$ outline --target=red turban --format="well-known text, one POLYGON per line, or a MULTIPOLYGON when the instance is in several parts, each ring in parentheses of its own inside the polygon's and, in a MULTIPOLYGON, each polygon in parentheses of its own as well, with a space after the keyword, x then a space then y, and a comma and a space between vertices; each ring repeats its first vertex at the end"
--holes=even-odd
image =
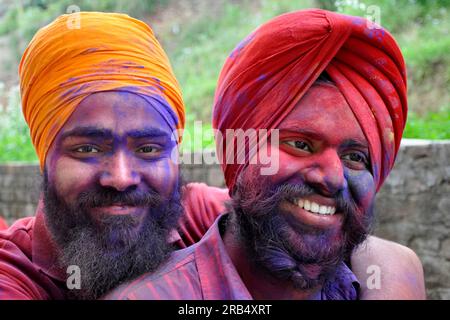
MULTIPOLYGON (((378 190, 392 168, 400 143, 407 116, 406 77, 405 65, 401 52, 392 35, 379 26, 363 18, 345 15, 318 9, 310 9, 284 14, 273 19, 259 27, 238 45, 227 59, 220 74, 216 91, 213 114, 213 127, 221 132, 225 138, 227 129, 268 129, 275 129, 297 104, 318 77, 325 71, 340 90, 353 112, 369 144, 372 171, 378 190)), ((249 162, 247 148, 234 149, 233 144, 225 143, 217 143, 218 158, 236 159, 244 153, 246 164, 239 164, 235 161, 221 161, 227 185, 231 193, 236 180, 243 167, 249 162)), ((256 147, 249 146, 250 151, 256 147)))

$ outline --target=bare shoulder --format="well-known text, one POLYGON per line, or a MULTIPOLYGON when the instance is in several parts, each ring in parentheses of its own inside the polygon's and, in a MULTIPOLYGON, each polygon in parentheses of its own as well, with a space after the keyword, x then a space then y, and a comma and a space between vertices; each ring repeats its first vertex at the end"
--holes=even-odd
POLYGON ((422 265, 419 258, 415 252, 411 249, 405 246, 395 242, 387 240, 374 236, 369 236, 365 242, 360 246, 356 249, 354 255, 363 255, 365 259, 375 259, 374 262, 378 260, 378 258, 383 257, 383 259, 393 259, 396 261, 400 260, 404 260, 415 267, 420 267, 422 270, 422 265))
POLYGON ((425 299, 426 296, 422 263, 416 253, 409 248, 400 244, 373 236, 370 236, 365 242, 354 251, 351 259, 353 271, 361 283, 361 299, 425 299))

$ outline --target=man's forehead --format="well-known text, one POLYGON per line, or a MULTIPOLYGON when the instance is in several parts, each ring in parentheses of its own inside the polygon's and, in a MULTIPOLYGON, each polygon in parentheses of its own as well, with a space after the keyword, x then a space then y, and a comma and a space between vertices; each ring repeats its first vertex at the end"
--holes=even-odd
POLYGON ((89 135, 99 135, 103 132, 104 136, 110 135, 137 137, 137 136, 150 135, 156 136, 169 135, 172 133, 172 129, 161 115, 157 109, 147 101, 134 94, 120 94, 113 92, 106 92, 92 95, 81 102, 60 131, 58 136, 65 136, 77 134, 89 135))
MULTIPOLYGON (((156 110, 161 108, 161 106, 156 104, 156 101, 152 101, 145 99, 139 95, 134 93, 118 91, 108 91, 104 92, 99 92, 91 94, 79 103, 73 114, 73 117, 81 117, 100 119, 113 116, 119 117, 123 118, 129 116, 133 117, 135 120, 139 120, 139 115, 144 116, 148 113, 148 116, 157 120, 162 119, 160 115, 156 110)), ((78 121, 90 119, 81 119, 79 118, 78 121)))
POLYGON ((350 141, 354 141, 367 146, 367 140, 362 130, 360 125, 351 108, 337 87, 327 84, 319 84, 311 87, 308 91, 291 112, 280 124, 278 128, 282 131, 289 131, 307 135, 318 140, 333 140, 339 144, 350 141))
POLYGON ((61 140, 72 137, 99 138, 109 140, 126 137, 135 139, 152 138, 169 138, 169 134, 167 132, 155 127, 150 126, 136 129, 132 129, 125 131, 116 131, 112 129, 100 126, 94 126, 78 126, 63 131, 60 135, 61 140))

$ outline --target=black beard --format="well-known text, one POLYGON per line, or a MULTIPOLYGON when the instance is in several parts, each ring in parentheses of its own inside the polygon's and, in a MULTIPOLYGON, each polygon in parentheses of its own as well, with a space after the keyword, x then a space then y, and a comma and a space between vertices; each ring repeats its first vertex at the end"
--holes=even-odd
POLYGON ((254 267, 262 270, 276 279, 289 282, 297 289, 303 290, 313 288, 319 285, 326 285, 326 281, 334 275, 338 265, 349 258, 353 249, 363 242, 371 230, 373 218, 373 206, 366 212, 361 212, 349 194, 336 194, 337 211, 344 213, 343 227, 339 230, 319 230, 295 220, 289 213, 284 212, 280 205, 285 201, 292 202, 296 199, 312 194, 321 194, 315 189, 304 184, 285 184, 274 186, 258 178, 258 182, 243 183, 242 179, 238 179, 230 208, 232 212, 232 217, 227 228, 235 228, 241 242, 245 247, 250 260, 254 267))
POLYGON ((173 250, 172 245, 168 243, 169 232, 177 227, 179 218, 183 211, 180 194, 181 186, 181 180, 170 199, 163 199, 159 194, 152 190, 141 192, 135 189, 121 192, 108 188, 99 187, 94 190, 88 190, 79 195, 75 204, 69 205, 61 200, 53 186, 49 184, 46 171, 44 174, 44 199, 46 223, 59 249, 59 266, 64 270, 71 265, 78 266, 81 271, 81 289, 71 289, 67 295, 67 299, 97 299, 121 283, 135 278, 143 273, 155 271, 162 262, 166 260, 173 250), (94 222, 87 210, 99 205, 110 205, 114 203, 121 203, 132 206, 145 206, 150 208, 139 227, 139 221, 131 216, 103 216, 94 222))

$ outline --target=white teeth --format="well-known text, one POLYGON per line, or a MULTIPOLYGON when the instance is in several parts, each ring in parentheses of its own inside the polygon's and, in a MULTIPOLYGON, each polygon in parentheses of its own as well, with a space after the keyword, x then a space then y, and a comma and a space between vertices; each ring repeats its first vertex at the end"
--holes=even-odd
POLYGON ((311 209, 310 211, 314 213, 319 213, 319 208, 320 206, 316 203, 312 202, 311 205, 311 209))
POLYGON ((328 212, 328 207, 326 206, 320 206, 319 211, 320 214, 327 214, 328 212))
POLYGON ((336 208, 332 206, 328 206, 320 205, 317 203, 309 201, 309 200, 300 199, 297 201, 297 205, 302 208, 313 213, 324 215, 332 215, 336 212, 336 208))
POLYGON ((311 207, 311 205, 309 201, 307 200, 305 200, 304 203, 304 209, 310 211, 311 207))

